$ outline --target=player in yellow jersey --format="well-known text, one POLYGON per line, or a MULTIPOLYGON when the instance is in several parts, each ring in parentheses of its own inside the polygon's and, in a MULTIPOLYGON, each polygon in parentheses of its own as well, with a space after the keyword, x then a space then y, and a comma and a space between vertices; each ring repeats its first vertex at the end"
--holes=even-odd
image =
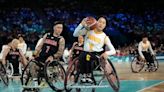
POLYGON ((107 60, 108 56, 111 55, 115 54, 116 52, 116 51, 109 38, 108 37, 103 31, 106 26, 106 22, 107 22, 105 18, 104 17, 100 17, 97 22, 97 27, 95 29, 91 30, 88 29, 88 27, 85 17, 75 30, 73 34, 74 37, 79 37, 77 36, 82 35, 86 36, 84 38, 84 46, 83 50, 85 50, 79 55, 80 67, 80 71, 82 75, 83 73, 83 78, 80 80, 83 82, 92 82, 91 77, 91 73, 93 69, 93 61, 97 59, 97 58, 92 55, 98 55, 103 58, 107 60), (108 47, 109 50, 108 51, 104 51, 103 46, 104 48, 104 45, 108 47))

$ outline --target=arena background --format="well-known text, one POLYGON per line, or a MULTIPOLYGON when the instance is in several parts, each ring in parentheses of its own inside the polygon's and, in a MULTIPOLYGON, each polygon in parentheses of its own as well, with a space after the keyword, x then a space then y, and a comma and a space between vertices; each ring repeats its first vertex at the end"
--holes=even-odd
MULTIPOLYGON (((120 92, 134 92, 138 91, 149 92, 164 92, 164 49, 163 45, 164 41, 164 12, 163 8, 164 4, 163 0, 0 0, 0 50, 2 49, 2 45, 7 43, 4 42, 8 36, 12 36, 16 37, 19 34, 23 34, 25 41, 28 46, 28 54, 34 50, 36 44, 40 37, 45 33, 52 30, 52 25, 54 21, 59 20, 64 21, 65 25, 64 30, 62 34, 66 40, 66 48, 70 49, 73 42, 77 40, 77 38, 74 38, 72 34, 73 34, 74 30, 83 18, 90 16, 97 18, 101 16, 106 16, 108 24, 104 31, 109 37, 114 46, 117 50, 117 54, 110 57, 116 68, 118 72, 119 77, 121 81, 121 88, 120 92), (151 41, 153 48, 157 55, 157 59, 159 60, 160 67, 158 71, 153 73, 142 72, 138 74, 133 74, 130 70, 130 66, 131 56, 129 55, 129 51, 135 48, 138 43, 141 39, 141 35, 145 33, 149 34, 149 40, 151 41), (129 73, 133 76, 128 77, 129 73)), ((7 88, 3 88, 1 81, 0 84, 0 92, 3 90, 3 92, 18 92, 21 90, 21 86, 18 81, 10 83, 12 84, 7 88)), ((103 89, 103 92, 109 92, 109 90, 103 89)), ((96 91, 98 92, 101 90, 99 89, 96 91)), ((52 91, 50 89, 47 90, 52 91)))

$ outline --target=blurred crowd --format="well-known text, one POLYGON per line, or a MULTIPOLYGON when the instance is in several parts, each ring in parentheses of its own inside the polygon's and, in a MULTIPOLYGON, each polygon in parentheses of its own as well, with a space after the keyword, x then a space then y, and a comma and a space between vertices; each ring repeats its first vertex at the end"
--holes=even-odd
MULTIPOLYGON (((38 10, 30 8, 14 8, 12 9, 8 9, 0 10, 0 48, 5 42, 6 37, 10 35, 17 36, 17 34, 23 34, 26 42, 29 48, 34 49, 35 46, 39 38, 46 32, 50 30, 52 30, 52 23, 57 20, 63 20, 67 28, 65 32, 69 33, 63 35, 66 39, 68 38, 67 42, 68 46, 72 46, 71 45, 74 40, 69 38, 72 38, 72 34, 74 30, 83 18, 87 16, 92 16, 96 18, 100 16, 91 12, 78 10, 78 9, 72 11, 70 7, 70 9, 58 8, 45 8, 38 10)), ((104 16, 107 18, 108 22, 105 32, 109 37, 116 48, 121 52, 123 52, 120 54, 128 54, 130 50, 136 48, 136 44, 141 40, 141 35, 145 32, 149 34, 149 38, 153 45, 153 46, 157 53, 163 53, 164 29, 164 11, 162 10, 146 10, 143 12, 126 12, 122 11, 107 13, 104 16)))

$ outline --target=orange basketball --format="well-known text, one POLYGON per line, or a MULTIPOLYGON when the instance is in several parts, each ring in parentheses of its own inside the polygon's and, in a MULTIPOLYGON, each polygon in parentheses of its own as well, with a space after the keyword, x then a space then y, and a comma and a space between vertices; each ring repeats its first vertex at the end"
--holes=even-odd
POLYGON ((90 17, 86 17, 86 21, 87 25, 90 29, 91 30, 95 29, 97 26, 97 21, 94 17, 88 16, 90 17))

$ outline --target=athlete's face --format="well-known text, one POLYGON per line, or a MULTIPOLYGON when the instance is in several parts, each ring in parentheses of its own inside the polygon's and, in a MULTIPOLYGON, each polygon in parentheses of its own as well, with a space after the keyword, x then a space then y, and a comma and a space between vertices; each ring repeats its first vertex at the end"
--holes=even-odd
POLYGON ((84 39, 83 36, 79 36, 78 38, 78 42, 81 43, 85 40, 84 39))
POLYGON ((56 35, 60 35, 63 30, 63 24, 56 24, 53 28, 54 31, 56 35))
POLYGON ((145 37, 143 38, 142 39, 143 43, 145 43, 149 40, 147 39, 149 38, 145 37))
POLYGON ((103 30, 106 26, 106 19, 102 17, 101 16, 98 20, 97 25, 98 30, 103 30))
POLYGON ((23 39, 23 37, 19 37, 19 41, 21 42, 25 41, 23 39))

